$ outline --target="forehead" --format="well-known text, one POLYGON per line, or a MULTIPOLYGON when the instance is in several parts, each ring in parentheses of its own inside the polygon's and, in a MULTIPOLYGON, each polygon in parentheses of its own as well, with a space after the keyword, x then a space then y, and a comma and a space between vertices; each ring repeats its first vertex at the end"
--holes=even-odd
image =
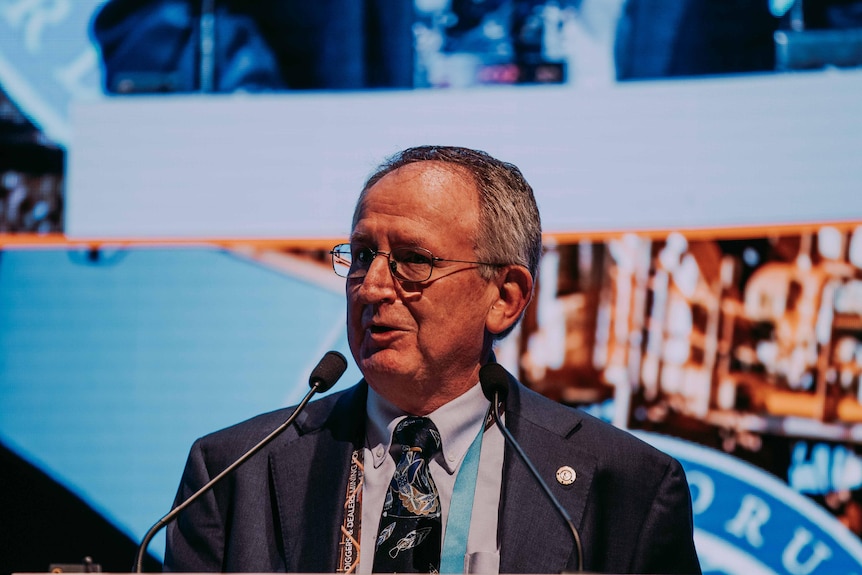
POLYGON ((359 203, 354 221, 354 232, 359 234, 413 230, 425 234, 434 231, 450 234, 465 234, 473 235, 478 226, 479 196, 474 180, 466 168, 433 160, 408 164, 386 175, 366 191, 359 203))

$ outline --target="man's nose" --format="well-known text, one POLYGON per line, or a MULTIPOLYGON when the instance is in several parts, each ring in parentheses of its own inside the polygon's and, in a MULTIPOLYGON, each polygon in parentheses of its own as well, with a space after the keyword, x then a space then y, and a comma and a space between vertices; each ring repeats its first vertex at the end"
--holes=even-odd
POLYGON ((394 284, 395 280, 389 268, 390 262, 389 257, 379 252, 372 261, 360 286, 359 291, 361 294, 370 299, 384 299, 388 297, 394 297, 395 291, 394 284))

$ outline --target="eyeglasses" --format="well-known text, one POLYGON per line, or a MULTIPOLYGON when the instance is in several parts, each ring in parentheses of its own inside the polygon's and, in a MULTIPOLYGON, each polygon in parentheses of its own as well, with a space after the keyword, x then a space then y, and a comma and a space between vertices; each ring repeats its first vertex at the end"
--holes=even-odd
POLYGON ((411 282, 424 282, 429 280, 436 262, 451 262, 495 266, 504 265, 485 262, 458 260, 435 257, 430 251, 419 247, 397 247, 388 252, 380 251, 365 247, 352 247, 346 243, 335 246, 331 251, 333 269, 338 276, 350 279, 359 279, 365 277, 375 257, 379 255, 387 257, 389 270, 394 277, 402 281, 411 282))

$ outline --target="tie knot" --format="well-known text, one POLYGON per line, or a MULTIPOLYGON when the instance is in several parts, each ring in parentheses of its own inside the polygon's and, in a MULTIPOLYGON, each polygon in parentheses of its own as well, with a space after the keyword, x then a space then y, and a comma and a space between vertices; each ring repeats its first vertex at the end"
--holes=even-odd
POLYGON ((441 439, 437 428, 430 419, 423 417, 409 416, 397 424, 393 434, 393 442, 402 446, 403 451, 415 448, 421 450, 421 459, 428 460, 441 450, 441 439))

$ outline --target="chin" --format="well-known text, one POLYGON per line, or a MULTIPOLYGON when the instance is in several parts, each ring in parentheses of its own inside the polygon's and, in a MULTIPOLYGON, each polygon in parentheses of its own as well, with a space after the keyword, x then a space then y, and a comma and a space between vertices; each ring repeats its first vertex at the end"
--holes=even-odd
POLYGON ((362 357, 358 363, 359 367, 366 379, 378 377, 396 377, 409 375, 401 362, 391 353, 379 352, 370 356, 362 357))
POLYGON ((361 353, 357 360, 357 364, 367 381, 379 383, 394 383, 400 380, 414 381, 416 376, 415 371, 409 367, 403 354, 390 349, 386 349, 368 353, 361 353))

